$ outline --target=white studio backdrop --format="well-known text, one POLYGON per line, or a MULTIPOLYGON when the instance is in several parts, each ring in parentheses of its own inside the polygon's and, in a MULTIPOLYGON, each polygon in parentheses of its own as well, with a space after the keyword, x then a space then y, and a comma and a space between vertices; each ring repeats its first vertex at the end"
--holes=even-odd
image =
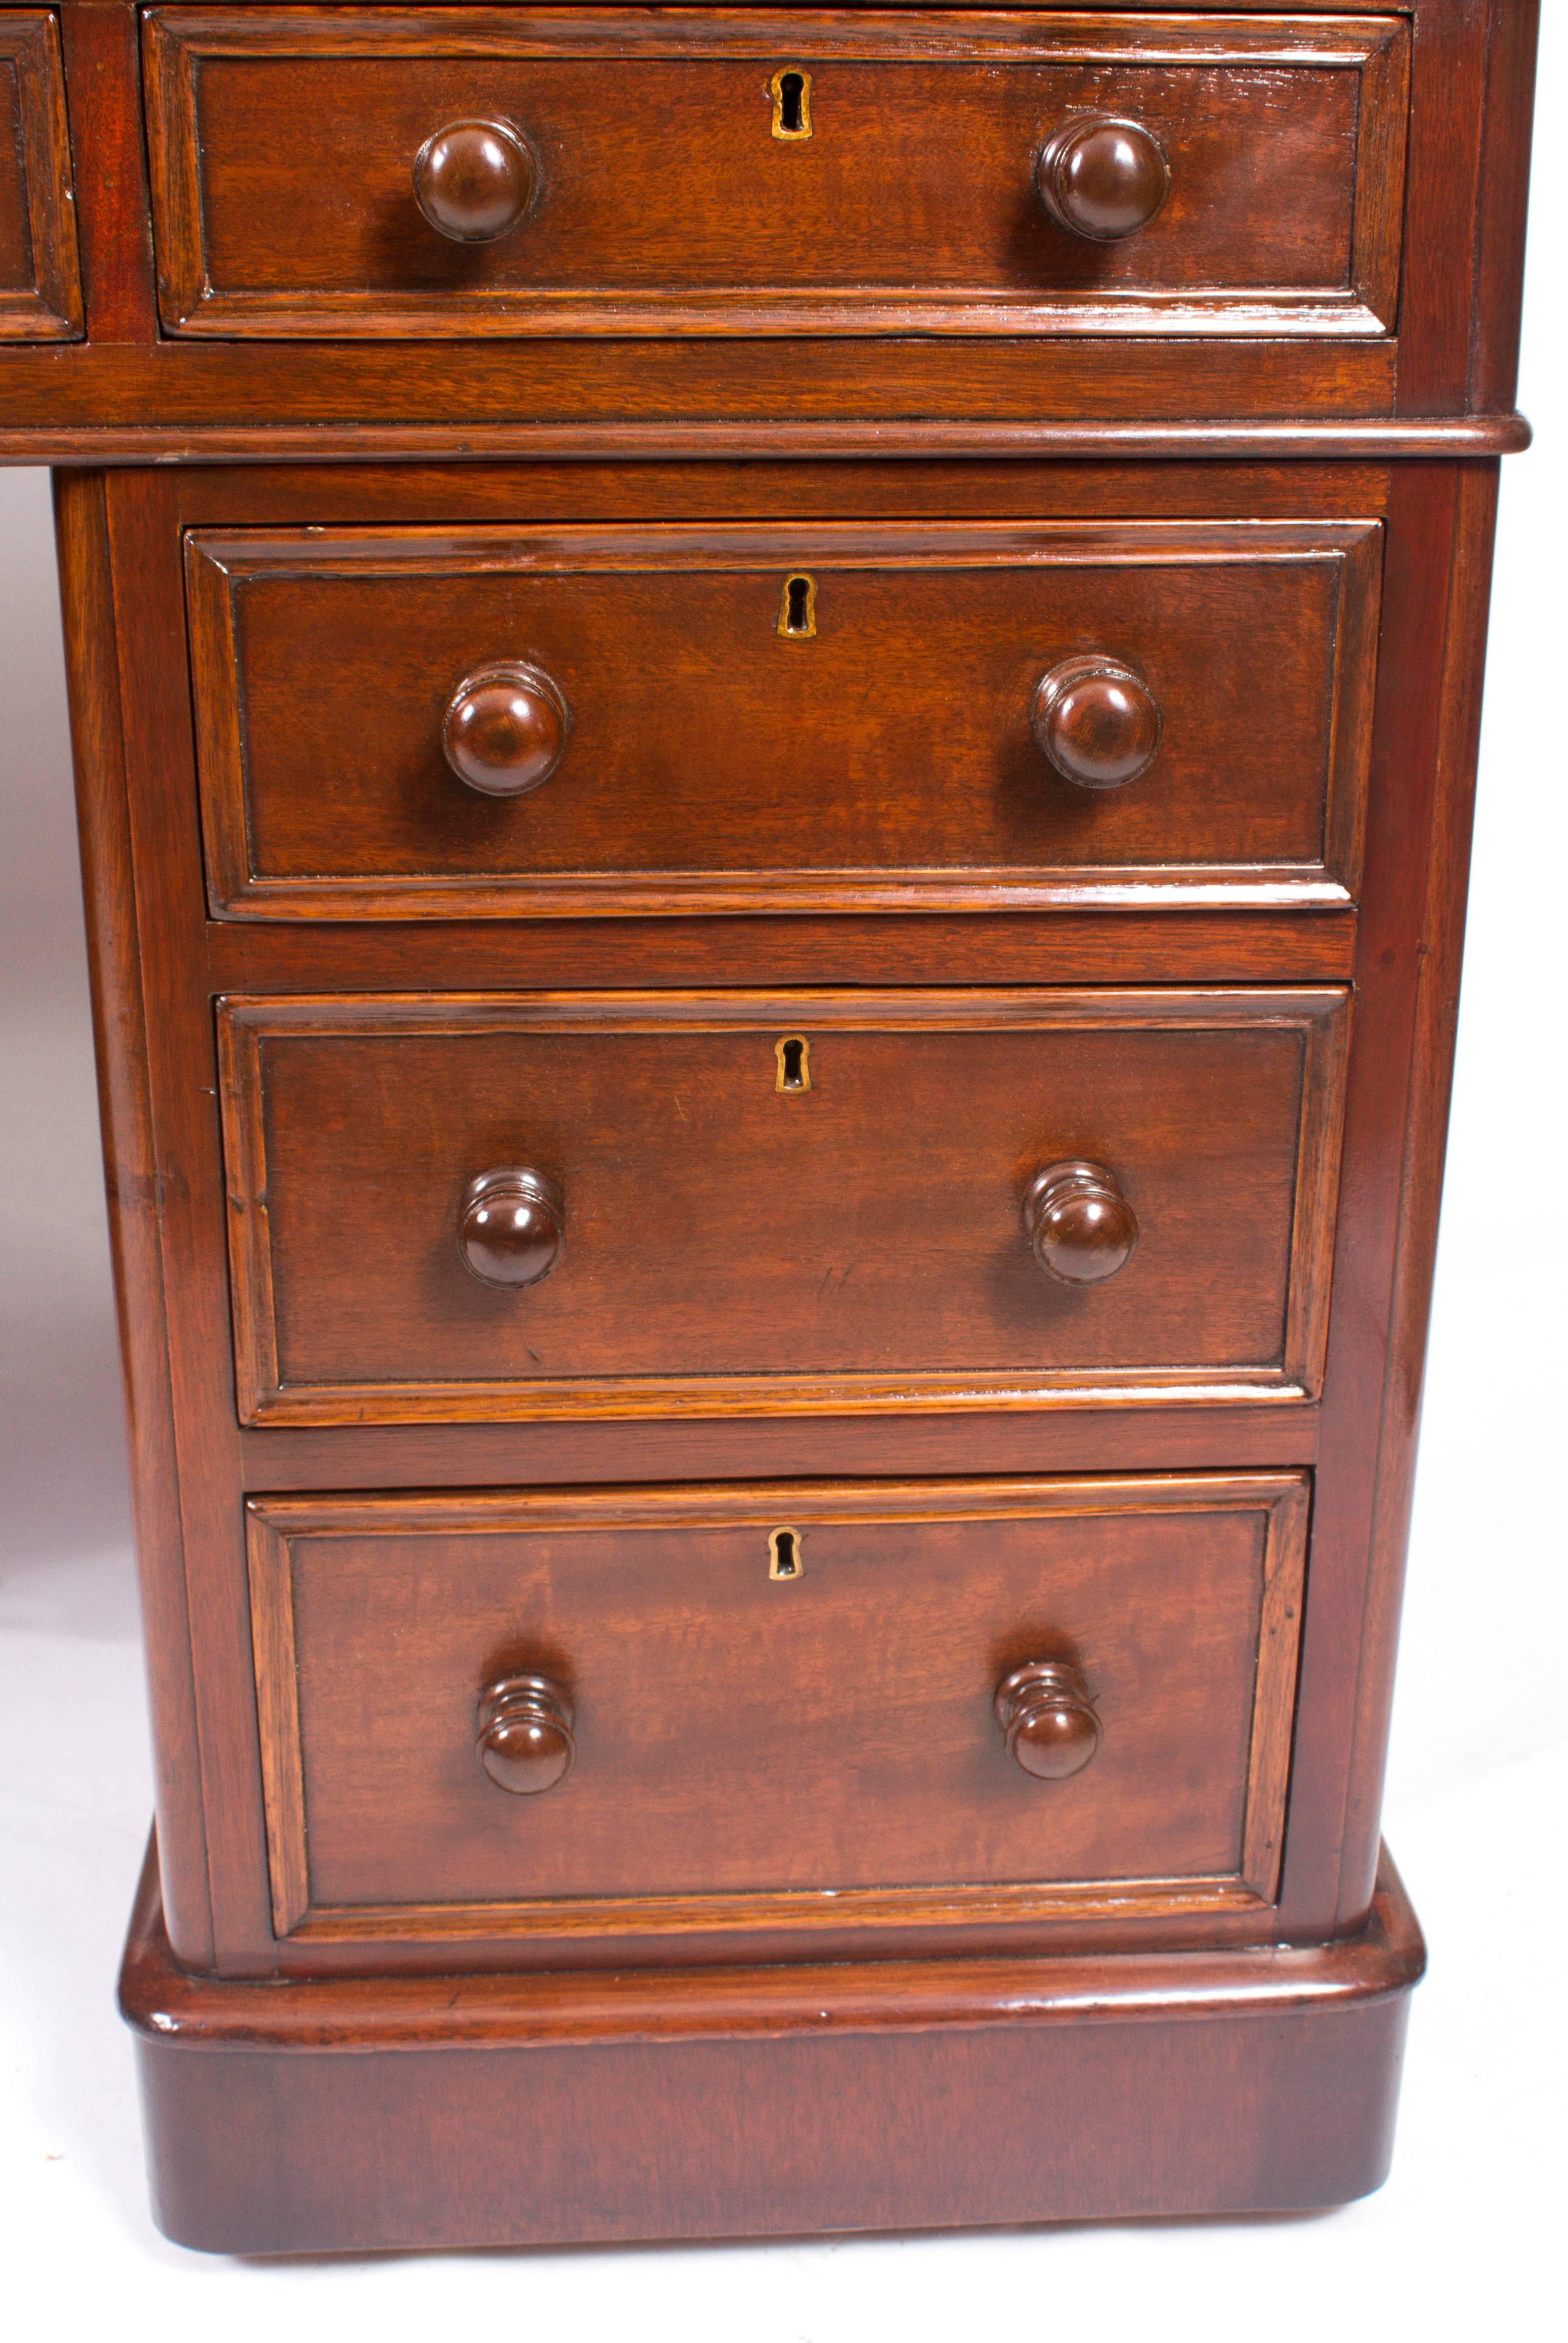
POLYGON ((120 2331, 315 2343, 357 2318, 394 2343, 441 2326, 701 2343, 861 2343, 880 2333, 959 2343, 994 2321, 1131 2336, 1316 2338, 1329 2321, 1446 2339, 1486 2324, 1527 2339, 1562 2331, 1555 2266, 1564 2076, 1561 1946, 1568 1933, 1562 1852, 1568 1768, 1563 1685, 1568 1618, 1560 1330, 1568 1315, 1558 1214, 1566 1152, 1568 692, 1564 692, 1568 202, 1551 126, 1568 103, 1568 5, 1547 0, 1522 395, 1538 445, 1504 468, 1466 978, 1385 1826, 1432 1941, 1432 1971, 1416 1996, 1393 2178, 1377 2197, 1329 2216, 711 2248, 240 2263, 192 2255, 158 2238, 147 2214, 128 2041, 113 2011, 113 1976, 151 1807, 46 480, 41 472, 0 473, 0 2202, 8 2330, 21 2343, 120 2331))

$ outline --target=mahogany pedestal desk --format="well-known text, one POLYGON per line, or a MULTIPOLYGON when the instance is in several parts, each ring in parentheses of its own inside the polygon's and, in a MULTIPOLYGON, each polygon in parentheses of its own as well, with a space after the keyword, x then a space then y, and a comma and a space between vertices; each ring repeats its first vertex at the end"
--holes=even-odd
POLYGON ((53 463, 157 1768, 156 1835, 126 1957, 159 2219, 175 2238, 230 2252, 681 2237, 1323 2206, 1376 2187, 1387 2167, 1406 2002, 1423 1952, 1377 1823, 1450 1079, 1497 463, 1527 437, 1513 409, 1535 0, 985 11, 61 5, 0 8, 0 455, 53 463))

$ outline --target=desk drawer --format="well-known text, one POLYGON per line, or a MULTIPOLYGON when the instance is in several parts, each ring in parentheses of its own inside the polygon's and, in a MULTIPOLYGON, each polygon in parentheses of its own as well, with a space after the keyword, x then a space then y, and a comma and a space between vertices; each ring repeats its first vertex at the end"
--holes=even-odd
POLYGON ((871 524, 193 532, 186 554, 209 897, 220 917, 347 919, 750 910, 1348 903, 1358 885, 1382 562, 1381 527, 1345 523, 871 524))
POLYGON ((79 340, 85 328, 58 25, 52 12, 0 9, 0 342, 79 340))
POLYGON ((219 1011, 240 1410, 247 1423, 474 1421, 593 1414, 745 1414, 1173 1398, 1275 1402, 1317 1389, 1327 1312, 1349 1001, 1342 990, 1144 991, 231 1000, 219 1011))
POLYGON ((1300 1627, 1308 1489, 1304 1474, 1042 1483, 767 1487, 422 1497, 256 1498, 249 1506, 252 1594, 276 1926, 281 1935, 404 1937, 1023 1920, 1109 1907, 1126 1916, 1271 1901, 1279 1865, 1300 1627))
POLYGON ((1399 17, 722 11, 169 9, 149 11, 145 57, 163 321, 175 333, 306 337, 575 334, 1176 333, 1387 335, 1396 314, 1409 35, 1399 17))

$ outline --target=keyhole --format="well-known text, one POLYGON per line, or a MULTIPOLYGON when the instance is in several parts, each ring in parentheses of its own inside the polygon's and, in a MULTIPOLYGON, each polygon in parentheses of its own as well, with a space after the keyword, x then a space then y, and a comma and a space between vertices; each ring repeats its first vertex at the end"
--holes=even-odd
POLYGON ((789 1036, 780 1039, 775 1045, 777 1069, 776 1090, 779 1092, 799 1094, 810 1091, 809 1044, 804 1037, 789 1036))
POLYGON ((771 79, 769 88, 773 102, 772 135, 777 138, 789 140, 809 139, 812 135, 810 110, 811 75, 798 69, 780 69, 771 79))
POLYGON ((778 626, 778 634, 787 639, 801 639, 814 637, 817 630, 815 615, 816 582, 808 573, 797 573, 787 578, 782 592, 778 626))
POLYGON ((796 1579, 803 1574, 803 1564, 800 1554, 801 1539, 799 1533, 790 1528, 780 1528, 771 1532, 769 1539, 770 1580, 796 1579))

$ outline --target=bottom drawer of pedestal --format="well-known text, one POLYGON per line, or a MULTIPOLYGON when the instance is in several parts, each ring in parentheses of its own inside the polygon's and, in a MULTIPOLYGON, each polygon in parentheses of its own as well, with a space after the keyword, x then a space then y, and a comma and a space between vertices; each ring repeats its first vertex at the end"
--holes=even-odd
POLYGON ((247 1508, 252 1604, 275 1925, 280 1936, 409 1940, 1019 1919, 1100 1911, 1148 1915, 1271 1902, 1279 1875, 1310 1493, 1303 1473, 1102 1479, 257 1498, 247 1508))

